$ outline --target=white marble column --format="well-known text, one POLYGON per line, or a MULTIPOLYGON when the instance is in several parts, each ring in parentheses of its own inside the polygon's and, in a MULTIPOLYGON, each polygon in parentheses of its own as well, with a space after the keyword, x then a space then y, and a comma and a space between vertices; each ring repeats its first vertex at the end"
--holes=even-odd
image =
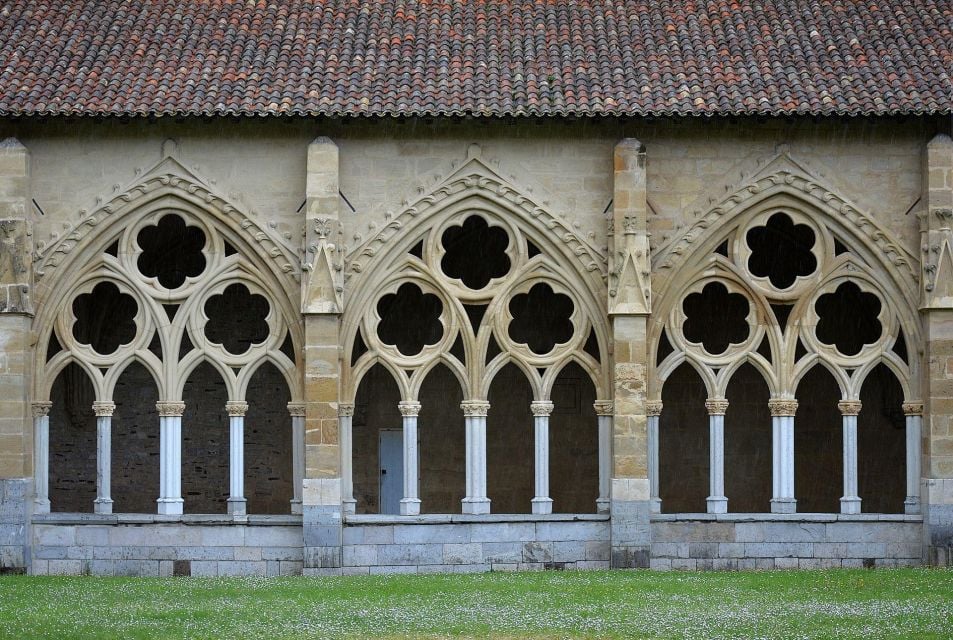
POLYGON ((183 513, 184 501, 181 494, 181 475, 182 417, 185 407, 185 403, 180 401, 158 401, 156 406, 160 419, 160 495, 157 501, 159 514, 166 515, 179 515, 183 513))
POLYGON ((551 514, 553 502, 549 494, 549 419, 554 407, 553 403, 549 401, 532 401, 531 410, 534 417, 534 449, 535 495, 532 501, 532 514, 551 514))
POLYGON ((302 496, 305 461, 304 433, 305 429, 305 404, 300 402, 292 402, 287 404, 287 408, 291 417, 292 425, 291 435, 292 439, 292 466, 293 496, 291 502, 291 514, 302 514, 302 496))
POLYGON ((611 447, 612 439, 612 418, 614 410, 613 402, 608 400, 597 400, 593 405, 597 415, 598 425, 598 452, 599 492, 597 500, 597 512, 604 514, 609 513, 611 500, 610 496, 611 490, 612 455, 611 447))
POLYGON ((97 496, 94 502, 94 512, 100 514, 111 514, 113 502, 111 498, 111 421, 116 405, 110 401, 94 401, 92 407, 97 419, 97 496))
POLYGON ((338 407, 339 425, 339 435, 341 450, 341 480, 343 513, 348 514, 356 514, 356 501, 353 495, 353 432, 352 428, 354 405, 350 403, 339 403, 338 407))
POLYGON ((648 454, 647 466, 649 478, 650 508, 651 513, 661 513, 661 504, 659 484, 659 428, 660 416, 663 406, 662 401, 646 401, 647 425, 647 442, 648 454))
POLYGON ((230 515, 245 515, 247 511, 247 502, 244 496, 244 418, 248 409, 248 403, 243 401, 226 401, 226 410, 229 420, 230 447, 229 464, 230 494, 227 500, 227 510, 230 515))
POLYGON ((840 501, 842 514, 861 514, 861 499, 858 494, 858 479, 857 458, 858 442, 857 427, 858 415, 862 406, 860 400, 845 400, 838 403, 838 408, 842 414, 843 444, 843 495, 840 501))
POLYGON ((709 398, 704 402, 709 415, 709 425, 710 439, 709 443, 710 457, 710 489, 707 501, 707 512, 715 514, 727 513, 728 500, 724 493, 724 419, 728 406, 728 401, 723 398, 709 398))
POLYGON ((402 416, 403 438, 403 497, 400 502, 400 515, 419 515, 421 502, 419 498, 418 477, 418 449, 417 422, 421 404, 415 401, 400 401, 398 407, 402 416))
POLYGON ((486 424, 488 411, 490 406, 489 402, 478 400, 470 400, 461 403, 461 408, 464 412, 466 433, 466 494, 462 502, 462 511, 466 514, 485 514, 490 513, 490 500, 487 496, 486 469, 486 424))
POLYGON ((798 404, 797 400, 791 399, 771 398, 768 403, 772 419, 773 487, 771 503, 771 512, 776 513, 796 513, 796 500, 794 496, 794 418, 798 404))
POLYGON ((902 406, 905 415, 906 423, 906 483, 905 514, 921 514, 921 506, 920 486, 921 482, 921 437, 923 406, 922 402, 904 402, 902 406))
POLYGON ((34 425, 34 513, 50 513, 49 486, 49 415, 52 405, 50 401, 38 401, 32 403, 32 410, 34 425))

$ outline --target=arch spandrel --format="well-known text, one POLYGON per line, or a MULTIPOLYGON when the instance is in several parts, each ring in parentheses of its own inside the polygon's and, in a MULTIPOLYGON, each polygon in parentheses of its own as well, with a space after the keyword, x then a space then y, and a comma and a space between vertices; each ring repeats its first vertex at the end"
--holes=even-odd
POLYGON ((295 346, 304 343, 298 307, 300 266, 294 251, 268 230, 260 227, 172 157, 166 157, 130 188, 86 216, 64 236, 47 246, 39 246, 37 277, 37 313, 34 320, 42 347, 36 351, 36 386, 38 397, 49 391, 48 373, 54 362, 46 363, 46 347, 54 329, 66 355, 107 370, 97 393, 106 400, 120 374, 133 358, 144 364, 157 381, 158 389, 165 399, 177 399, 190 369, 205 358, 214 364, 223 358, 222 349, 205 349, 206 339, 195 332, 203 327, 203 305, 210 296, 233 283, 242 283, 251 293, 266 298, 269 309, 267 314, 268 338, 265 343, 240 355, 227 354, 221 372, 233 397, 241 392, 234 368, 245 369, 252 365, 251 358, 273 360, 288 380, 293 398, 300 398, 301 377, 279 350, 287 333, 295 346), (101 355, 77 345, 71 333, 71 315, 63 311, 85 288, 110 280, 135 299, 140 310, 136 320, 137 332, 148 334, 115 354, 101 355), (138 233, 170 216, 200 230, 204 238, 202 271, 167 290, 155 276, 145 274, 137 257, 142 254, 138 233), (180 359, 178 347, 187 334, 193 350, 180 359), (151 335, 155 337, 162 358, 146 347, 151 335), (171 305, 176 308, 171 320, 162 307, 171 305), (118 252, 106 250, 117 242, 118 252))
MULTIPOLYGON (((602 381, 608 379, 608 330, 603 320, 606 315, 606 256, 589 241, 488 167, 471 148, 469 159, 447 179, 409 206, 346 256, 345 310, 342 317, 344 353, 352 353, 359 325, 363 340, 372 350, 344 372, 344 397, 352 397, 370 356, 388 359, 387 349, 375 347, 374 323, 377 300, 397 283, 415 279, 441 297, 453 322, 445 323, 455 334, 444 333, 441 353, 447 352, 458 332, 464 344, 466 380, 464 386, 470 397, 484 397, 500 359, 485 362, 491 335, 504 350, 518 352, 514 357, 526 372, 538 397, 542 392, 542 376, 535 369, 553 366, 578 351, 588 371, 595 367, 602 381), (548 282, 554 293, 570 297, 573 304, 573 335, 571 341, 554 345, 548 354, 525 354, 508 343, 509 337, 500 332, 509 327, 508 303, 512 297, 538 282, 548 282), (510 266, 504 275, 494 274, 486 284, 472 290, 455 274, 445 274, 441 261, 446 252, 443 238, 446 231, 475 217, 482 219, 488 229, 501 228, 509 235, 505 253, 510 266), (477 331, 473 331, 463 305, 487 306, 477 331), (598 362, 582 352, 590 330, 595 332, 601 355, 598 362), (549 259, 535 259, 530 247, 549 259), (411 252, 420 244, 419 256, 411 252)), ((433 353, 422 362, 409 363, 421 368, 434 365, 433 353)), ((604 383, 595 386, 605 390, 604 383)))
MULTIPOLYGON (((717 393, 728 383, 729 373, 748 360, 761 372, 774 395, 791 395, 805 372, 819 363, 831 370, 845 394, 855 393, 863 381, 857 368, 869 369, 874 363, 885 362, 901 380, 906 394, 917 395, 919 364, 914 356, 908 363, 889 351, 898 331, 902 330, 907 340, 918 345, 920 330, 916 312, 919 274, 916 259, 884 227, 831 190, 785 155, 773 162, 743 188, 728 196, 681 234, 657 251, 652 261, 658 294, 654 314, 658 320, 650 324, 651 351, 654 355, 664 330, 672 341, 678 334, 673 322, 687 292, 704 279, 719 279, 734 282, 751 303, 763 310, 772 360, 742 352, 717 362, 703 352, 668 356, 658 367, 652 393, 658 395, 663 381, 675 363, 686 360, 712 370, 717 393), (818 318, 813 308, 819 298, 839 283, 849 281, 877 297, 883 305, 878 319, 883 329, 880 339, 852 358, 820 345, 814 334, 818 318), (814 235, 813 253, 818 262, 812 274, 796 277, 789 289, 779 289, 774 283, 748 273, 753 249, 747 245, 747 233, 780 214, 789 215, 792 224, 809 225, 814 235), (775 305, 791 308, 783 331, 772 310, 775 305), (794 361, 799 344, 808 352, 794 361), (723 247, 727 241, 728 255, 722 255, 723 247)), ((694 352, 692 345, 674 344, 676 351, 694 352)))

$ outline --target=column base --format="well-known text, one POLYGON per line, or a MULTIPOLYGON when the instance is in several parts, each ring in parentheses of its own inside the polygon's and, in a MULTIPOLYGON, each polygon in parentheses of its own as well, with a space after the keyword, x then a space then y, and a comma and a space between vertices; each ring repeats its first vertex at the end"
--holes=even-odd
POLYGON ((247 500, 244 498, 227 498, 227 513, 230 515, 245 515, 247 512, 247 500))
POLYGON ((462 513, 467 514, 475 515, 482 514, 489 514, 491 501, 487 498, 464 498, 462 501, 462 513))
POLYGON ((600 498, 596 500, 597 509, 597 513, 602 514, 606 514, 610 513, 610 507, 611 501, 607 498, 600 498))
POLYGON ((771 513, 796 513, 796 499, 792 498, 776 498, 771 500, 771 513))
POLYGON ((907 497, 904 503, 904 510, 905 514, 912 515, 918 515, 922 513, 920 498, 916 497, 907 497))
POLYGON ((848 497, 842 497, 840 500, 842 514, 861 514, 861 498, 854 496, 850 496, 848 497))
POLYGON ((421 500, 414 498, 405 498, 400 501, 400 515, 414 516, 420 514, 420 510, 421 500))
POLYGON ((550 498, 537 497, 532 499, 532 514, 551 514, 552 510, 553 500, 550 498))
POLYGON ((51 504, 48 499, 39 500, 41 499, 35 499, 34 502, 33 514, 46 514, 50 513, 51 504))
POLYGON ((105 499, 97 498, 94 502, 94 513, 99 514, 112 514, 113 502, 111 499, 105 499))
POLYGON ((650 498, 649 503, 650 509, 650 513, 659 514, 661 513, 661 506, 662 502, 660 498, 656 497, 654 498, 650 498))
POLYGON ((161 498, 157 500, 157 513, 161 515, 182 515, 184 507, 184 500, 180 498, 161 498))
POLYGON ((352 515, 356 514, 356 500, 352 498, 348 499, 344 499, 342 502, 342 507, 344 515, 352 515))
POLYGON ((291 507, 291 514, 296 515, 301 515, 303 512, 302 501, 294 499, 290 501, 291 507))
POLYGON ((723 514, 728 512, 727 505, 728 507, 728 499, 724 496, 711 496, 706 499, 707 507, 707 513, 714 514, 723 514))

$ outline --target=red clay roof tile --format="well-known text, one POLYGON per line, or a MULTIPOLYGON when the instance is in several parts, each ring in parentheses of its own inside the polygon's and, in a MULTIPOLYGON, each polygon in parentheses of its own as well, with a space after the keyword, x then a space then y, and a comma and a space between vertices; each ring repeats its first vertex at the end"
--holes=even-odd
POLYGON ((747 3, 730 0, 587 0, 569 3, 552 0, 241 0, 81 0, 58 2, 0 1, 0 115, 285 115, 412 116, 437 115, 516 116, 953 113, 953 4, 948 0, 765 0, 747 3))

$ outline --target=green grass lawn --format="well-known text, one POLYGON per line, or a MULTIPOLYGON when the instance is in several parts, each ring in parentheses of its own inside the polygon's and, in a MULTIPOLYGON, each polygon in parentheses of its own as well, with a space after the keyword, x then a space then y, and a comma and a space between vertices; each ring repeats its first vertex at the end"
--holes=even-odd
POLYGON ((219 579, 179 578, 161 579, 9 576, 0 578, 0 638, 338 638, 342 637, 643 638, 953 638, 953 570, 841 570, 806 572, 705 573, 664 573, 637 571, 327 578, 219 579))

